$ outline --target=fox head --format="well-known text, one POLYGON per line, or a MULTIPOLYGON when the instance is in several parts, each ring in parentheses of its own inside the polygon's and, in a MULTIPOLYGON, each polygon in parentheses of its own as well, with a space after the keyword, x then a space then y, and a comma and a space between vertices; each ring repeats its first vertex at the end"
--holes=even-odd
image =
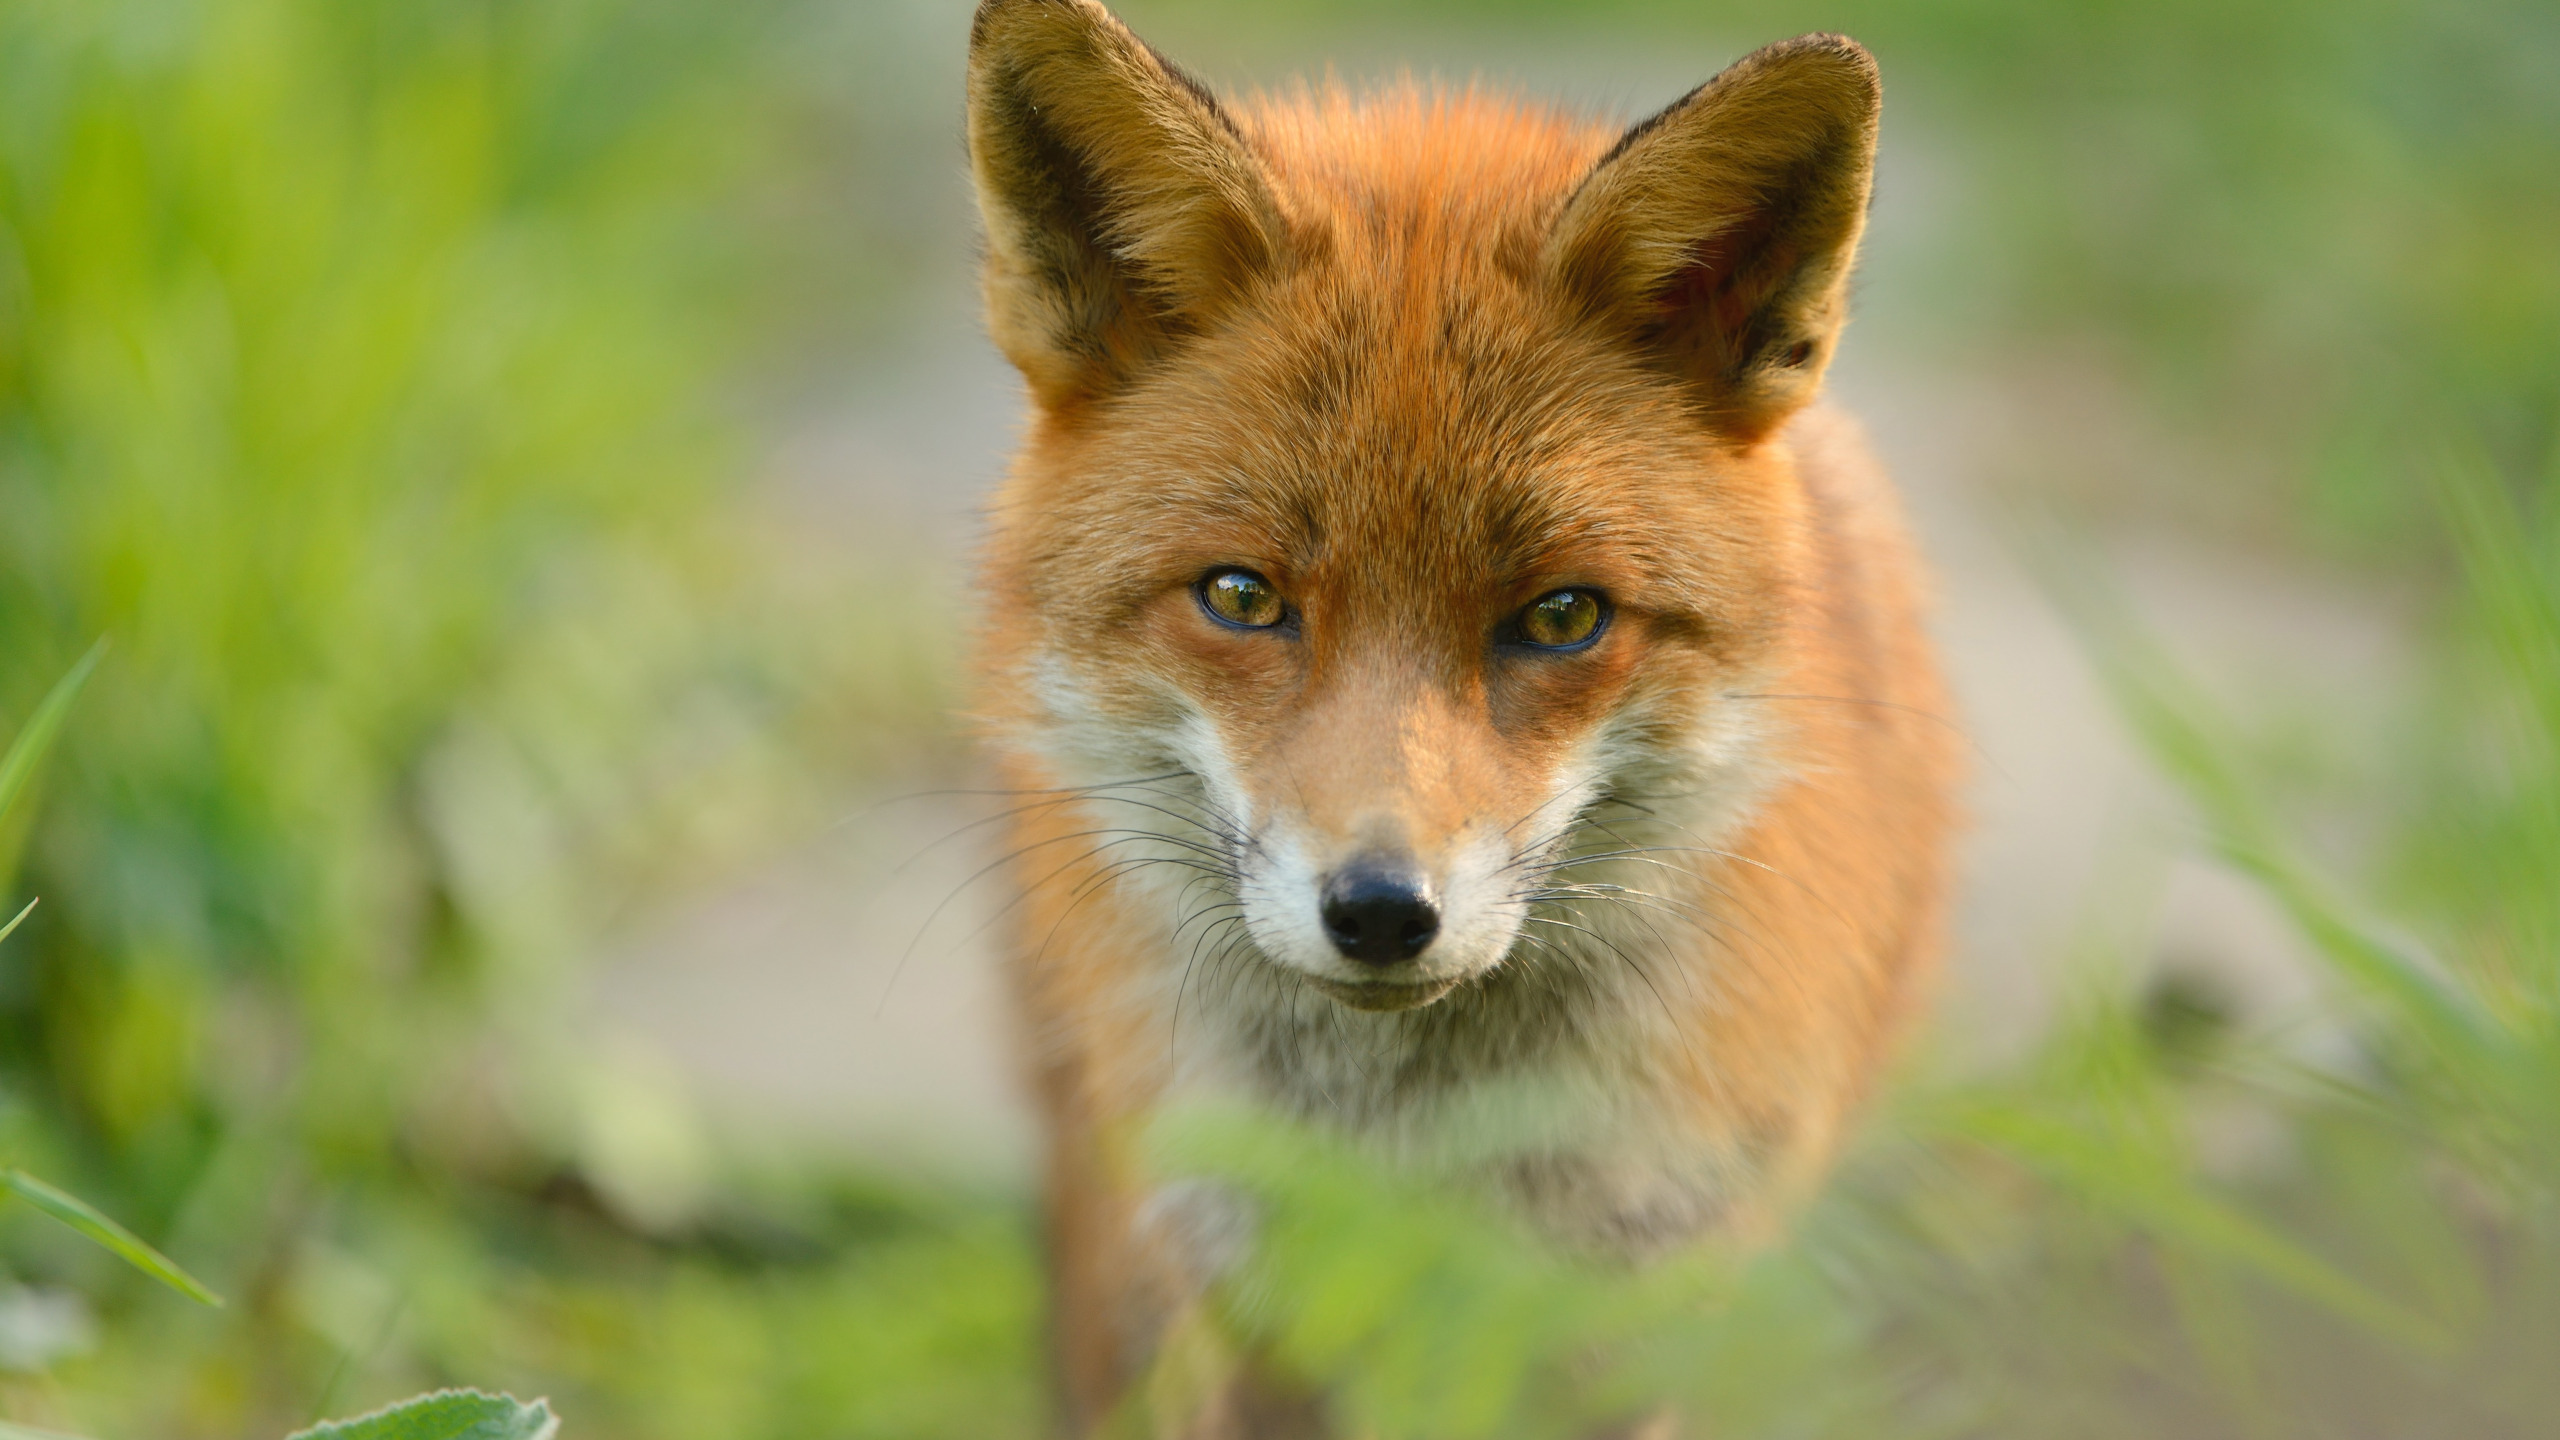
POLYGON ((968 139, 985 232, 984 290, 992 335, 1029 384, 1034 416, 1024 453, 994 506, 983 579, 1000 732, 1057 784, 1120 808, 1087 827, 1090 847, 1161 875, 1169 922, 1227 923, 1240 951, 1366 1011, 1420 1007, 1527 954, 1541 902, 1621 848, 1601 817, 1641 810, 1705 846, 1750 805, 1772 754, 1753 691, 1784 667, 1792 617, 1821 600, 1803 576, 1807 511, 1782 432, 1817 389, 1843 323, 1845 287, 1868 196, 1880 91, 1869 55, 1839 36, 1809 36, 1762 50, 1622 133, 1467 91, 1308 92, 1230 110, 1089 0, 986 0, 971 33, 968 139))

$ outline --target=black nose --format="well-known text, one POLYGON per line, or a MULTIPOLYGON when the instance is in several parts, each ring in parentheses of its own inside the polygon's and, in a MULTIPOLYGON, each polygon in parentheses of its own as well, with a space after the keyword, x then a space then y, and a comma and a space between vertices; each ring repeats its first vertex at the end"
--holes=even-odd
POLYGON ((1438 909, 1422 876, 1391 862, 1365 858, 1353 860, 1329 878, 1322 893, 1321 916, 1328 937, 1346 958, 1382 966, 1412 958, 1429 944, 1439 929, 1438 909))

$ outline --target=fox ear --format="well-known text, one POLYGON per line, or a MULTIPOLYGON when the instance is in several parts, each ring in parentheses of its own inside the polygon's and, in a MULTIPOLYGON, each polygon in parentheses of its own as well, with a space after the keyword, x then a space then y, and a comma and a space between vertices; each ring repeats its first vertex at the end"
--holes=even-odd
POLYGON ((971 29, 967 138, 986 235, 983 282, 992 335, 1044 404, 1055 407, 1107 391, 1209 321, 1252 277, 1276 263, 1285 232, 1259 163, 1208 90, 1167 63, 1093 0, 983 0, 971 29))
POLYGON ((1760 49, 1623 136, 1569 199, 1543 244, 1546 279, 1598 322, 1621 331, 1650 360, 1691 384, 1715 428, 1746 444, 1767 435, 1813 396, 1845 318, 1846 284, 1869 193, 1881 90, 1870 54, 1845 36, 1811 35, 1760 49))

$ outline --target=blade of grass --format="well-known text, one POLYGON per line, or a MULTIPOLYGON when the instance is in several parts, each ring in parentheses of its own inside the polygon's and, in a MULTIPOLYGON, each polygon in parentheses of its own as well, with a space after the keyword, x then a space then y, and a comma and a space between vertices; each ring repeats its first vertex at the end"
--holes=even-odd
POLYGON ((2432 467, 2438 498, 2463 560, 2463 571, 2476 600, 2484 629, 2548 735, 2560 735, 2560 586, 2544 573, 2533 551, 2527 519, 2486 461, 2457 451, 2432 467))
POLYGON ((31 900, 5 924, 0 924, 0 940, 4 940, 18 927, 37 905, 37 899, 31 900))
POLYGON ((2436 1057, 2457 1073, 2501 1049, 2504 1036, 2473 995, 2423 960, 2377 935, 2297 861, 2211 720, 2214 708, 2134 616, 2130 602, 2104 581, 2105 569, 2067 536, 2049 533, 2020 552, 2035 560, 2044 587, 2072 622, 2117 706, 2157 765, 2198 809, 2216 855, 2262 886, 2340 976, 2404 1017, 2424 1037, 2436 1057))
POLYGON ((52 687, 0 761, 0 818, 9 814, 60 731, 71 704, 103 656, 108 643, 102 638, 52 687))
POLYGON ((13 1194, 114 1253, 138 1269, 198 1302, 219 1308, 224 1302, 218 1295, 125 1228, 76 1197, 13 1168, 0 1172, 0 1189, 13 1194))
POLYGON ((5 887, 14 878, 23 828, 11 823, 12 815, 60 732, 71 705, 106 651, 107 641, 102 637, 49 691, 4 754, 0 754, 0 887, 5 887))
POLYGON ((2379 1295, 2323 1259, 2180 1178, 2128 1164, 2118 1148, 2068 1123, 2003 1109, 1984 1109, 1967 1117, 1967 1128, 1977 1140, 2160 1236, 2248 1270, 2373 1331, 2427 1354, 2444 1353, 2450 1342, 2434 1322, 2379 1295))

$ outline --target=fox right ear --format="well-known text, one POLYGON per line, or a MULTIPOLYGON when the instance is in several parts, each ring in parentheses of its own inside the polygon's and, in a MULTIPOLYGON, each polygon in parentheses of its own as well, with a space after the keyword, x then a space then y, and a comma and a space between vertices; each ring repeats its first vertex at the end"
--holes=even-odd
POLYGON ((1286 234, 1259 163, 1207 89, 1172 67, 1093 0, 983 0, 971 30, 968 83, 968 147, 986 235, 983 284, 992 336, 1043 404, 1055 409, 1106 392, 1207 322, 1253 277, 1278 261, 1286 234))
POLYGON ((1548 283, 1687 386, 1711 425, 1745 444, 1767 435, 1813 395, 1843 324, 1848 274, 1868 201, 1880 100, 1877 67, 1864 49, 1841 35, 1808 35, 1756 51, 1621 138, 1566 203, 1546 239, 1543 261, 1548 283))

